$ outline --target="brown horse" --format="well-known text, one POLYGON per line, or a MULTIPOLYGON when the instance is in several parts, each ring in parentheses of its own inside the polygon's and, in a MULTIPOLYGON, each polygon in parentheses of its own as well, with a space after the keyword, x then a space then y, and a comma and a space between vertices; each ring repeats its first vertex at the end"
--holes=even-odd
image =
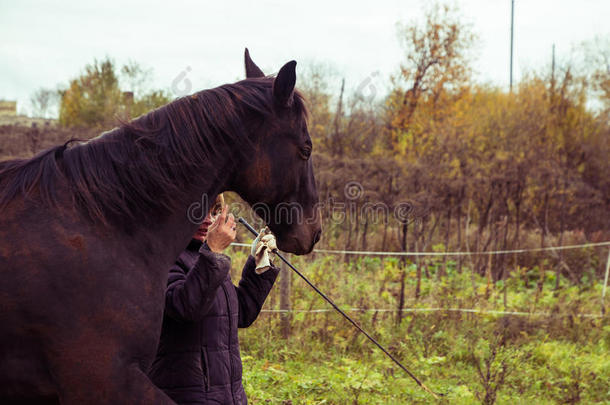
POLYGON ((151 383, 145 374, 154 357, 162 320, 164 290, 169 266, 188 243, 198 225, 193 220, 193 207, 204 213, 220 191, 235 191, 251 205, 265 206, 271 215, 266 219, 277 237, 279 249, 299 254, 310 253, 322 230, 315 210, 317 195, 311 160, 311 142, 306 125, 306 111, 302 96, 294 89, 296 61, 286 63, 275 77, 266 77, 245 52, 246 80, 189 95, 87 142, 70 142, 50 149, 30 159, 0 162, 0 347, 0 403, 60 402, 66 404, 161 404, 173 402, 151 383), (292 221, 285 215, 272 215, 284 202, 302 207, 302 215, 316 220, 292 221))

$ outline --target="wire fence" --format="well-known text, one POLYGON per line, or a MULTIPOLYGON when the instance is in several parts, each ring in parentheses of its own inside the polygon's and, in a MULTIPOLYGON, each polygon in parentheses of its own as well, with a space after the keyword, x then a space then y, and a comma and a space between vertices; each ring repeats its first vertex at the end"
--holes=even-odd
MULTIPOLYGON (((538 248, 489 251, 467 252, 434 252, 382 251, 361 251, 341 250, 319 249, 314 249, 313 253, 349 255, 376 256, 458 256, 481 255, 491 255, 519 253, 565 250, 574 249, 578 249, 590 247, 597 247, 610 246, 610 240, 605 242, 589 243, 585 244, 538 248)), ((252 244, 244 243, 238 243, 236 242, 231 245, 241 247, 250 247, 252 244)))
MULTIPOLYGON (((503 311, 493 310, 483 310, 463 308, 447 308, 434 307, 430 308, 403 308, 399 311, 407 313, 430 312, 450 312, 469 313, 489 315, 502 316, 508 315, 515 316, 550 317, 566 317, 601 318, 605 316, 598 314, 577 314, 579 315, 544 312, 503 311)), ((298 309, 264 309, 260 312, 271 313, 321 313, 334 312, 334 309, 327 308, 325 309, 312 309, 308 310, 298 309)), ((352 312, 362 312, 381 313, 388 312, 393 313, 398 312, 398 309, 375 309, 353 308, 344 308, 343 311, 352 312)))
MULTIPOLYGON (((314 249, 312 253, 327 255, 348 255, 371 256, 392 256, 396 257, 405 256, 465 256, 510 254, 577 249, 593 247, 603 247, 610 246, 610 241, 562 246, 525 249, 502 250, 492 251, 460 252, 417 252, 359 251, 322 249, 314 249)), ((574 316, 571 314, 562 314, 542 312, 534 312, 485 310, 462 308, 439 308, 403 308, 399 311, 406 312, 456 312, 505 316, 503 315, 524 316, 565 317, 574 316)), ((606 263, 605 274, 602 288, 601 303, 601 314, 578 314, 577 316, 585 318, 601 318, 605 316, 605 299, 610 269, 610 249, 608 249, 608 257, 606 263)), ((273 313, 321 313, 333 311, 330 309, 311 309, 307 310, 297 309, 264 309, 260 312, 273 313)), ((396 309, 372 309, 350 308, 346 311, 361 312, 396 312, 400 310, 396 309)), ((234 242, 231 246, 240 247, 246 247, 250 248, 252 244, 234 242)))

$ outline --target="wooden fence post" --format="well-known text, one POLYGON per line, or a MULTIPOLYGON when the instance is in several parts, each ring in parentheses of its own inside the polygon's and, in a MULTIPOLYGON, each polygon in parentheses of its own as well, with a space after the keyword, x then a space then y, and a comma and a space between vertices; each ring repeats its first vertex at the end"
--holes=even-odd
POLYGON ((601 312, 602 316, 605 315, 605 310, 604 303, 608 280, 610 269, 610 248, 608 252, 608 257, 606 267, 604 282, 602 291, 601 308, 601 312))
POLYGON ((282 336, 285 339, 289 338, 290 332, 291 315, 290 311, 291 307, 290 298, 291 269, 283 262, 281 262, 280 283, 280 324, 282 336))

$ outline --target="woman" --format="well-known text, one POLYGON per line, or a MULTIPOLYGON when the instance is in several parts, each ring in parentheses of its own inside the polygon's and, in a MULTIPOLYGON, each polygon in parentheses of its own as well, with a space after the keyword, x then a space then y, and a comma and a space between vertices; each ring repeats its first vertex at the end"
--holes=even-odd
POLYGON ((275 238, 271 234, 264 232, 254 241, 238 286, 233 285, 229 272, 231 263, 230 258, 221 252, 235 239, 235 220, 232 214, 227 215, 228 208, 220 196, 212 210, 208 214, 186 249, 181 253, 169 274, 163 323, 157 355, 149 373, 151 380, 179 404, 246 404, 247 400, 241 380, 242 370, 237 331, 237 327, 248 327, 257 317, 279 271, 269 261, 269 252, 275 248, 275 238))

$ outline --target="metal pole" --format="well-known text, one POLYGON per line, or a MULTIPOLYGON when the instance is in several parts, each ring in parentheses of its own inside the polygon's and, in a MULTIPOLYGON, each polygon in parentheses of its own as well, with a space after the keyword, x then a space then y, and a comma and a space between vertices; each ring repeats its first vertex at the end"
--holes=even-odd
POLYGON ((512 92, 513 82, 513 43, 514 21, 514 0, 511 0, 511 22, 510 43, 510 92, 512 92))

